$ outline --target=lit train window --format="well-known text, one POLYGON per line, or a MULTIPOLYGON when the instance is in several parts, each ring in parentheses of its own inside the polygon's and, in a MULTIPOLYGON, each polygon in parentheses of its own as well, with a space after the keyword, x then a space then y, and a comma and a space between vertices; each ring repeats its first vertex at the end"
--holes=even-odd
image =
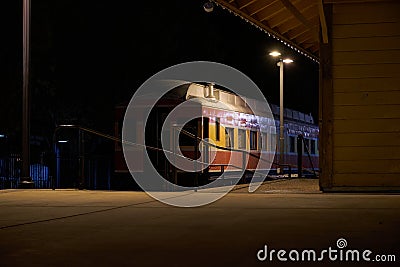
POLYGON ((250 131, 250 149, 252 150, 256 150, 257 148, 257 132, 255 131, 250 131))
POLYGON ((246 149, 246 130, 240 129, 238 129, 238 148, 241 149, 246 149))
POLYGON ((220 118, 216 118, 215 127, 216 127, 215 132, 216 130, 216 141, 220 141, 220 118))
POLYGON ((235 129, 226 127, 225 130, 225 146, 228 148, 234 148, 234 130, 235 129))

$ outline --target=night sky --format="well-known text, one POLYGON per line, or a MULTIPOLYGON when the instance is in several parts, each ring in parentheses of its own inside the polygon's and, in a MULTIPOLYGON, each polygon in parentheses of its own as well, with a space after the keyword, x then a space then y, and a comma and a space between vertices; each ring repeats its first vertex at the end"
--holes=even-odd
MULTIPOLYGON (((213 13, 207 13, 201 8, 206 0, 134 1, 121 1, 43 0, 32 1, 31 70, 31 134, 50 138, 56 124, 74 123, 113 134, 113 109, 116 104, 129 101, 136 89, 149 77, 165 68, 175 64, 191 61, 204 60, 227 64, 239 70, 251 78, 263 92, 270 103, 279 104, 279 69, 267 53, 274 49, 278 49, 294 59, 295 63, 285 68, 285 106, 307 113, 312 113, 316 122, 318 113, 318 64, 286 47, 238 17, 216 6, 213 13)), ((22 69, 22 0, 17 1, 0 1, 0 27, 1 31, 0 58, 0 86, 1 90, 0 111, 0 131, 10 136, 19 136, 21 127, 22 69)))

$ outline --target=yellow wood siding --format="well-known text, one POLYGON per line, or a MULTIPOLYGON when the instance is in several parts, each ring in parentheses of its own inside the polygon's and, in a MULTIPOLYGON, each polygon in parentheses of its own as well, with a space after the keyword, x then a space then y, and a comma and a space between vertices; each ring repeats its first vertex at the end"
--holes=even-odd
POLYGON ((380 133, 384 127, 386 132, 390 133, 395 132, 400 132, 400 118, 391 119, 387 118, 388 119, 381 119, 383 118, 377 119, 366 118, 362 119, 348 119, 344 120, 342 119, 338 119, 333 121, 335 126, 335 133, 339 134, 340 133, 380 133), (355 130, 354 125, 358 125, 355 130))
POLYGON ((337 147, 334 152, 334 160, 346 160, 353 161, 355 155, 358 160, 384 160, 388 159, 389 160, 393 159, 400 160, 400 151, 397 147, 387 146, 374 147, 360 146, 355 146, 351 147, 337 147))
POLYGON ((342 0, 343 4, 336 3, 332 5, 331 43, 332 47, 332 80, 333 92, 332 137, 333 147, 332 156, 333 166, 330 187, 335 188, 356 187, 363 188, 395 188, 400 187, 400 1, 384 1, 351 3, 342 0))
POLYGON ((393 146, 400 147, 400 132, 387 132, 383 129, 382 131, 378 132, 373 132, 361 133, 357 132, 357 125, 354 125, 354 132, 350 133, 335 133, 333 138, 334 144, 335 142, 335 147, 350 147, 357 146, 374 147, 389 146, 393 146))
POLYGON ((389 190, 394 187, 400 186, 394 181, 398 180, 399 174, 383 173, 370 173, 372 174, 364 173, 349 173, 343 174, 339 173, 334 175, 334 188, 342 187, 339 189, 344 191, 349 190, 357 190, 358 187, 361 190, 367 190, 371 189, 371 181, 374 181, 372 191, 375 188, 383 189, 383 190, 387 189, 389 190))
POLYGON ((333 62, 339 62, 343 65, 358 64, 397 64, 400 60, 400 50, 393 49, 388 54, 387 51, 380 50, 360 51, 336 51, 333 55, 333 62))
POLYGON ((384 105, 388 104, 391 105, 396 105, 400 104, 400 91, 398 91, 368 92, 358 91, 360 92, 352 92, 348 93, 344 92, 340 92, 334 93, 334 105, 341 106, 348 106, 359 105, 357 106, 384 105))
POLYGON ((400 77, 396 76, 397 77, 366 77, 361 79, 349 78, 335 78, 334 83, 335 88, 334 93, 341 92, 350 92, 373 91, 382 91, 386 92, 391 91, 399 91, 400 77))

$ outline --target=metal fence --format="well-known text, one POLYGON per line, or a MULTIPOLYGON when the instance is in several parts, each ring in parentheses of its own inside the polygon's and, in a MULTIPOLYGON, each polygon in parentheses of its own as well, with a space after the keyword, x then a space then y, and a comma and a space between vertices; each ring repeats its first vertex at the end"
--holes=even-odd
POLYGON ((15 188, 19 187, 18 186, 20 175, 20 168, 21 170, 20 161, 20 156, 16 154, 11 154, 10 156, 6 157, 1 157, 0 160, 0 189, 15 188))
MULTIPOLYGON (((66 156, 53 156, 43 153, 39 158, 31 161, 30 168, 30 176, 34 183, 34 187, 38 189, 73 188, 89 189, 94 190, 98 189, 107 190, 111 189, 112 165, 112 158, 108 155, 92 155, 83 158, 66 156)), ((18 154, 11 154, 7 156, 0 157, 0 189, 13 189, 18 188, 20 179, 21 169, 21 156, 18 154)))
MULTIPOLYGON (((18 154, 11 154, 8 156, 4 156, 0 158, 0 189, 9 189, 18 188, 19 183, 20 179, 21 169, 21 156, 18 154)), ((32 179, 35 183, 35 188, 51 188, 52 184, 51 185, 52 177, 50 174, 50 168, 49 164, 44 161, 44 157, 43 156, 30 165, 30 175, 32 179)))
POLYGON ((67 157, 57 156, 54 169, 54 188, 75 188, 97 190, 97 189, 106 190, 111 190, 111 180, 113 172, 112 165, 112 158, 108 155, 92 155, 88 157, 81 158, 77 157, 67 157))

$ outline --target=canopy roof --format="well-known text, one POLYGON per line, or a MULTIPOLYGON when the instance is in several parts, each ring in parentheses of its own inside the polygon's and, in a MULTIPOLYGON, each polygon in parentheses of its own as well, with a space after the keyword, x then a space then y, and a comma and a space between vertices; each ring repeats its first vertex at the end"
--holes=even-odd
POLYGON ((260 29, 264 31, 269 35, 279 40, 286 45, 316 61, 319 61, 319 36, 320 15, 321 13, 323 23, 325 21, 323 17, 322 6, 322 0, 211 0, 216 4, 240 17, 260 29))

